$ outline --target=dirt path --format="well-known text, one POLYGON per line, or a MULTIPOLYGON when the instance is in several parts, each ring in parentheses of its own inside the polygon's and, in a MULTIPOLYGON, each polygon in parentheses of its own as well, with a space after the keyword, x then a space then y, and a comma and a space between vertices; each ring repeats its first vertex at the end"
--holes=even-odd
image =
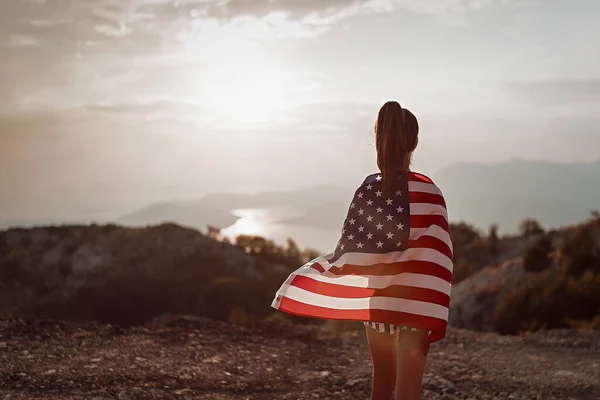
MULTIPOLYGON (((364 338, 359 334, 346 334, 339 340, 325 337, 326 332, 318 329, 270 326, 247 328, 202 320, 178 319, 152 327, 123 330, 110 326, 61 322, 0 319, 0 399, 294 399, 368 399, 370 386, 370 361, 364 338)), ((519 337, 507 337, 452 329, 447 339, 431 348, 423 399, 600 399, 600 332, 555 332, 519 337)))

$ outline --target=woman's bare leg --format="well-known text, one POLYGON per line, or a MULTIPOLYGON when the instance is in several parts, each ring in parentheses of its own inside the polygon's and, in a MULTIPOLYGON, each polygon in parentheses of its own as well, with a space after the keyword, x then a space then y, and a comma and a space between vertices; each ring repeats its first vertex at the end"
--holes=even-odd
POLYGON ((390 400, 396 385, 396 357, 398 346, 398 338, 397 334, 380 333, 371 327, 366 326, 367 338, 369 344, 373 365, 372 388, 372 400, 390 400))
POLYGON ((427 336, 416 332, 404 331, 400 331, 398 340, 396 384, 396 400, 421 400, 422 381, 426 363, 425 349, 427 345, 427 336))

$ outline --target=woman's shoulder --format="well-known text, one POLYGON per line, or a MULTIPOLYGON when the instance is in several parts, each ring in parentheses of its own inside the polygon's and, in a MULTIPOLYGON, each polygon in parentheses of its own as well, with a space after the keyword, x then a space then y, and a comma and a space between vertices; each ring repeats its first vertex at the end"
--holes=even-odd
POLYGON ((412 171, 408 173, 409 181, 427 183, 435 185, 434 181, 428 176, 424 174, 412 171))

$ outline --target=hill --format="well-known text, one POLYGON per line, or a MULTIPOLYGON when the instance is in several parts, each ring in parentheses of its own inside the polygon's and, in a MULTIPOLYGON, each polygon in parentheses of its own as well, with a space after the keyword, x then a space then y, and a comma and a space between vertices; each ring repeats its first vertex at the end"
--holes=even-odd
MULTIPOLYGON (((537 233, 532 235, 500 239, 498 245, 504 251, 497 257, 498 264, 483 265, 474 269, 462 280, 455 283, 452 288, 450 323, 457 327, 506 333, 549 328, 565 328, 571 326, 587 326, 600 328, 600 249, 600 219, 597 215, 587 222, 554 231, 537 233)), ((461 263, 454 268, 459 272, 461 263)))
POLYGON ((216 240, 197 231, 170 224, 143 228, 127 228, 110 225, 43 227, 28 229, 12 229, 0 233, 0 308, 37 316, 92 320, 124 324, 142 323, 164 313, 189 313, 228 320, 231 313, 242 317, 247 314, 264 317, 271 312, 270 302, 276 290, 292 269, 303 263, 304 254, 291 243, 289 248, 280 248, 263 239, 239 238, 237 245, 216 240))
MULTIPOLYGON (((347 333, 334 338, 322 328, 287 326, 265 323, 255 326, 242 326, 189 317, 164 318, 139 327, 124 329, 109 325, 2 317, 0 321, 0 398, 61 400, 90 399, 168 399, 255 400, 360 399, 369 398, 371 364, 364 333, 347 333)), ((594 400, 600 398, 600 332, 556 331, 513 337, 451 329, 446 339, 432 346, 424 380, 423 400, 483 399, 543 400, 594 400)))
POLYGON ((160 203, 154 204, 120 217, 116 222, 128 226, 138 226, 157 225, 165 223, 173 223, 203 231, 209 226, 224 227, 231 225, 238 220, 229 210, 207 205, 205 201, 189 201, 185 202, 160 203))

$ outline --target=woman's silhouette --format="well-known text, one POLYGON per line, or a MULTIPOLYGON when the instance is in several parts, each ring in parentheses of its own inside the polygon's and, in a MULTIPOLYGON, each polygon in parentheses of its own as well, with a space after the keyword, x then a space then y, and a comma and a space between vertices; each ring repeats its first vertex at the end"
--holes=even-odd
POLYGON ((439 188, 428 178, 410 170, 411 160, 418 143, 419 126, 415 116, 396 102, 387 102, 380 109, 375 127, 378 173, 368 176, 356 191, 344 223, 340 239, 334 253, 315 259, 293 273, 279 289, 272 306, 288 313, 318 318, 363 321, 373 363, 372 400, 389 400, 395 390, 396 399, 411 400, 420 398, 422 380, 430 343, 444 338, 446 332, 453 266, 453 256, 445 201, 439 188))

